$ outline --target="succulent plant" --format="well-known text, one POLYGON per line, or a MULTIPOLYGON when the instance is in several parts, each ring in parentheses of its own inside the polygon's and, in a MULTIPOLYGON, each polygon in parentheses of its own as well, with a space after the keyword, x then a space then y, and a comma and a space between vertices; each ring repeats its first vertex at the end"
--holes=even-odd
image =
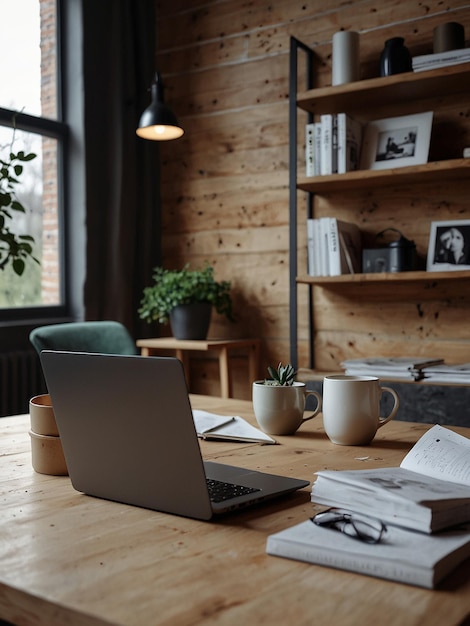
POLYGON ((273 386, 292 386, 294 382, 296 372, 291 364, 283 365, 280 362, 276 370, 273 366, 268 366, 268 371, 271 377, 270 379, 265 379, 265 384, 273 386))

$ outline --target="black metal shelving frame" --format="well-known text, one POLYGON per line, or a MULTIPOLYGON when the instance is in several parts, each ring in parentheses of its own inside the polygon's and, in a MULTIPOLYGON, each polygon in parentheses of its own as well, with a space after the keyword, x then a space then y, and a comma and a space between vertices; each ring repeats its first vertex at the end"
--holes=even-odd
MULTIPOLYGON (((296 370, 298 366, 298 287, 297 283, 298 267, 298 252, 297 217, 298 213, 297 200, 297 136, 298 114, 297 99, 299 76, 299 54, 304 53, 306 58, 305 77, 305 90, 313 88, 313 71, 314 51, 295 37, 291 37, 290 44, 289 89, 289 320, 290 342, 290 361, 296 370)), ((309 314, 309 349, 310 359, 309 368, 314 369, 313 354, 313 325, 312 316, 309 314)), ((313 194, 306 191, 306 218, 313 216, 313 194)), ((312 288, 309 286, 309 311, 312 311, 312 288)), ((312 121, 313 115, 309 113, 307 119, 308 123, 312 121)))

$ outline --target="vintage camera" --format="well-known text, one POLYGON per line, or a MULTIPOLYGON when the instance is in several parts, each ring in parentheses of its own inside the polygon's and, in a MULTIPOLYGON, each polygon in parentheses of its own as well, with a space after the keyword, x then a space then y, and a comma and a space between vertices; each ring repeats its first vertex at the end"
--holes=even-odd
POLYGON ((362 260, 362 273, 398 272, 407 271, 413 271, 416 267, 416 247, 415 242, 404 237, 401 232, 396 229, 388 228, 376 235, 376 239, 382 236, 388 231, 393 231, 399 234, 399 238, 380 248, 368 249, 363 249, 362 260))

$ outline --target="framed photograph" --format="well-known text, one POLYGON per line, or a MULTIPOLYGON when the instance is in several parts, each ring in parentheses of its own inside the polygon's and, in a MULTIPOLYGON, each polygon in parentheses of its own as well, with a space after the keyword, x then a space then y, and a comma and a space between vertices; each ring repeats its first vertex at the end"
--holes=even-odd
POLYGON ((386 169, 427 163, 428 158, 433 115, 433 111, 418 114, 372 121, 366 125, 361 154, 361 169, 386 169))
POLYGON ((427 271, 447 271, 470 270, 470 220, 455 220, 451 221, 431 222, 429 246, 427 260, 427 271))

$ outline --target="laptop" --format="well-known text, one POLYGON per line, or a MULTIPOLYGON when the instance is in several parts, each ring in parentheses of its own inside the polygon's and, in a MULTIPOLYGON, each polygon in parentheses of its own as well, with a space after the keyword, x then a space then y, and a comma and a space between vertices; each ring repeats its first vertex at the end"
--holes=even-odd
POLYGON ((208 520, 217 515, 292 492, 309 485, 308 481, 273 475, 214 462, 203 461, 193 419, 182 363, 174 357, 143 357, 55 351, 42 351, 41 360, 56 419, 71 482, 76 490, 92 496, 178 515, 204 520, 208 520), (223 493, 210 498, 210 491, 215 485, 223 493))

